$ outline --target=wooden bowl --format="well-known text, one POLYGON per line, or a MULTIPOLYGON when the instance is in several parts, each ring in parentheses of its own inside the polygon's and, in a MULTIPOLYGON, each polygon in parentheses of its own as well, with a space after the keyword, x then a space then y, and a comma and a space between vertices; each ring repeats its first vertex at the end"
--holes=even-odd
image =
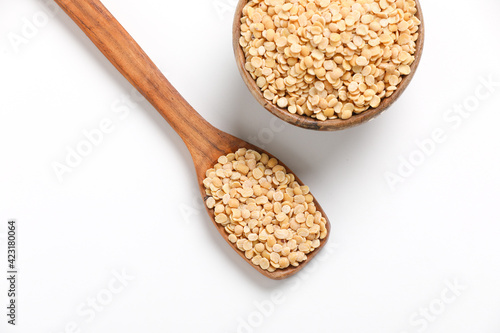
POLYGON ((246 59, 242 48, 239 43, 241 32, 241 20, 243 8, 248 2, 248 0, 239 0, 235 14, 233 26, 233 47, 236 60, 241 76, 252 94, 262 106, 274 115, 287 122, 293 125, 311 130, 326 131, 332 131, 341 130, 359 125, 368 121, 379 115, 395 102, 403 93, 412 79, 417 69, 421 59, 424 43, 425 30, 424 29, 424 22, 421 7, 419 1, 415 0, 417 8, 416 16, 421 22, 419 29, 419 36, 416 42, 415 60, 411 66, 411 73, 403 77, 401 82, 391 97, 383 98, 380 104, 377 108, 371 108, 359 114, 355 114, 350 118, 345 120, 337 119, 322 121, 315 119, 305 115, 292 114, 286 109, 280 108, 264 98, 262 93, 256 82, 245 68, 246 59))

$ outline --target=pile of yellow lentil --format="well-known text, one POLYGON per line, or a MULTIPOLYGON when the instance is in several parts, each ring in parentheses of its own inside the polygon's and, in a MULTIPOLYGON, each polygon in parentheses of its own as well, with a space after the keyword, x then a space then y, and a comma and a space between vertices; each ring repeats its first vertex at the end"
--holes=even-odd
POLYGON ((240 43, 245 55, 245 67, 260 88, 265 99, 293 114, 306 115, 322 121, 329 119, 347 119, 370 108, 377 108, 383 99, 392 95, 404 76, 410 74, 415 52, 420 22, 416 16, 417 8, 414 0, 249 0, 243 10, 240 43))
POLYGON ((291 266, 297 266, 307 259, 307 255, 317 249, 327 236, 326 220, 317 209, 307 186, 302 186, 295 180, 295 176, 287 171, 276 159, 252 150, 242 148, 236 152, 220 157, 217 164, 206 172, 206 178, 203 182, 207 195, 206 204, 209 209, 214 209, 215 221, 224 227, 228 235, 228 240, 244 253, 247 258, 264 270, 271 272, 291 266))

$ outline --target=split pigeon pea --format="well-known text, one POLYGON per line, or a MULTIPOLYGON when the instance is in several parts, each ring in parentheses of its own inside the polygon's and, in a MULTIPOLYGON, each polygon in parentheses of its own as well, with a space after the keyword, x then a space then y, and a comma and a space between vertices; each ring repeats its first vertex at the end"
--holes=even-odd
POLYGON ((305 115, 323 121, 329 119, 347 119, 370 108, 377 108, 383 99, 392 95, 405 75, 411 72, 410 65, 414 62, 420 22, 416 16, 417 8, 415 0, 250 0, 244 8, 241 20, 241 36, 239 41, 245 55, 245 68, 256 82, 266 100, 294 114, 305 115))
POLYGON ((276 159, 252 150, 242 148, 236 152, 220 157, 217 164, 206 172, 206 178, 203 182, 207 193, 206 206, 214 211, 215 221, 224 226, 228 236, 228 240, 236 245, 254 265, 270 272, 292 266, 297 266, 307 259, 307 255, 317 249, 327 236, 326 220, 317 209, 307 186, 300 186, 295 180, 295 176, 287 171, 276 159))

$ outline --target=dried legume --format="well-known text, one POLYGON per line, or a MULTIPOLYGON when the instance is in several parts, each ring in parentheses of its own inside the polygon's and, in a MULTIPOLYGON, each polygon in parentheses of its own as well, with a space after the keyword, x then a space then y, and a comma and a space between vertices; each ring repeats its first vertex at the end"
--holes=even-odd
POLYGON ((206 172, 206 177, 203 182, 207 196, 205 201, 208 208, 214 209, 215 221, 223 226, 228 235, 228 240, 235 245, 255 265, 270 272, 291 266, 295 267, 307 259, 307 255, 317 249, 327 236, 326 220, 316 208, 313 197, 309 192, 309 188, 298 183, 293 174, 288 172, 276 159, 252 150, 242 148, 236 152, 220 157, 217 164, 206 172))
POLYGON ((243 10, 240 43, 246 58, 245 68, 256 81, 265 99, 293 114, 305 115, 323 121, 329 119, 347 119, 368 109, 378 107, 383 99, 392 95, 404 76, 411 73, 411 65, 414 61, 420 21, 416 16, 417 8, 414 0, 250 0, 243 10))

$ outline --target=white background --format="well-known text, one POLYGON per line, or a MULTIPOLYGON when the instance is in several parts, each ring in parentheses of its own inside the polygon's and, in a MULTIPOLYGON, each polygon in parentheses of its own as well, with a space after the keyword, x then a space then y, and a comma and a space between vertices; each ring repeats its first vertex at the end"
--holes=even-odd
POLYGON ((10 40, 15 36, 23 36, 23 26, 53 11, 51 0, 1 0, 0 5, 0 253, 2 272, 6 270, 5 237, 8 219, 17 219, 19 236, 18 324, 14 329, 6 324, 7 283, 1 272, 0 295, 0 332, 96 332, 286 332, 393 333, 412 332, 500 333, 500 156, 499 111, 500 87, 479 101, 474 95, 476 89, 487 93, 480 80, 500 81, 499 0, 422 0, 427 33, 424 54, 418 73, 400 100, 381 117, 360 127, 336 133, 319 133, 305 130, 277 121, 257 104, 242 82, 232 55, 231 28, 235 0, 156 1, 108 0, 103 1, 189 102, 214 126, 259 145, 281 157, 311 188, 332 221, 330 246, 310 269, 286 281, 267 280, 237 256, 220 237, 199 203, 194 170, 190 156, 182 141, 148 103, 130 103, 131 87, 61 10, 40 25, 17 48, 10 40), (113 122, 113 131, 59 181, 52 165, 64 162, 69 151, 86 139, 81 131, 96 129, 106 117, 113 122), (386 178, 387 173, 397 174, 403 160, 422 157, 416 142, 427 141, 436 129, 443 130, 446 138, 413 170, 409 169, 392 189, 386 178), (452 107, 469 102, 473 109, 467 118, 457 117, 452 107), (123 271, 134 279, 120 286, 113 276, 123 271), (99 311, 92 309, 87 302, 97 297, 99 311), (458 283, 460 290, 449 290, 449 285, 458 283), (279 303, 272 303, 273 294, 278 293, 279 303), (430 308, 427 318, 418 312, 430 308))

